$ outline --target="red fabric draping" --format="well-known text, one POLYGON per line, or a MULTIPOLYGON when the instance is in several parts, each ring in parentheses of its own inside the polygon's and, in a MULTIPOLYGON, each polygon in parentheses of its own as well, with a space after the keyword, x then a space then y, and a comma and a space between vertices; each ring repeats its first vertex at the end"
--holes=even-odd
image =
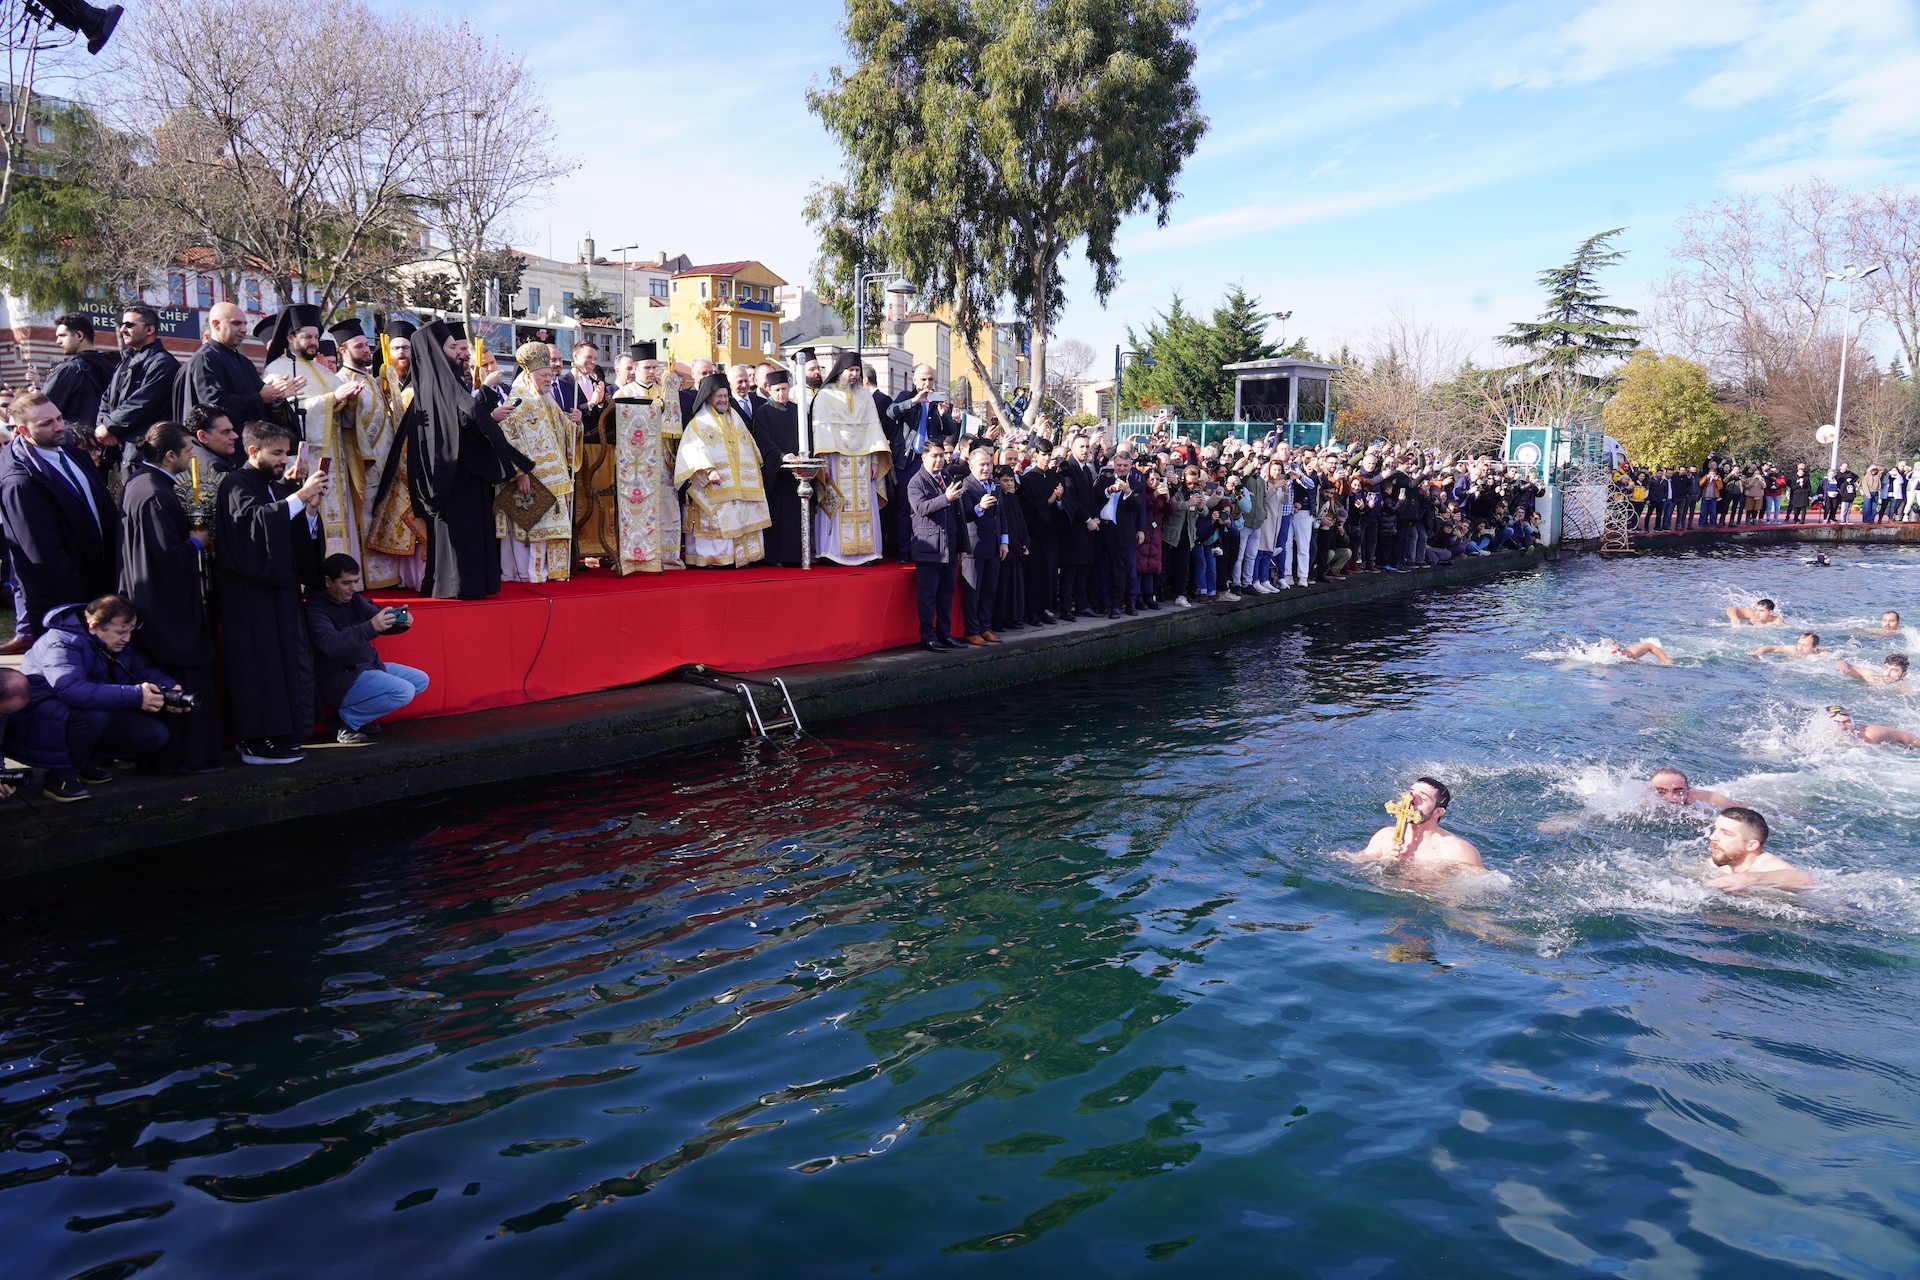
POLYGON ((499 595, 482 601, 431 601, 402 590, 370 592, 374 602, 409 604, 416 622, 409 632, 379 641, 381 657, 424 670, 432 680, 428 690, 394 718, 436 716, 546 700, 644 681, 693 662, 741 672, 844 659, 916 642, 917 626, 912 567, 878 563, 859 567, 821 566, 811 569, 692 570, 621 578, 605 572, 588 572, 568 582, 535 585, 508 583, 499 595))

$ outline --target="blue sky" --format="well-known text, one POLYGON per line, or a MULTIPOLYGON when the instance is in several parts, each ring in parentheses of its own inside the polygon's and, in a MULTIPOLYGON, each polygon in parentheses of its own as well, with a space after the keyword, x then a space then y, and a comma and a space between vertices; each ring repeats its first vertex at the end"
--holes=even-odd
MULTIPOLYGON (((1854 186, 1920 182, 1920 0, 1580 0, 1561 4, 1402 0, 1208 0, 1195 29, 1201 102, 1212 126, 1185 171, 1169 227, 1136 218, 1121 238, 1123 282, 1103 311, 1076 269, 1058 336, 1082 338, 1106 353, 1179 290, 1204 306, 1238 280, 1320 349, 1361 343, 1394 311, 1455 332, 1472 347, 1541 306, 1534 276, 1594 232, 1621 225, 1628 258, 1611 279, 1620 301, 1644 307, 1666 262, 1676 215, 1740 190, 1769 190, 1814 174, 1854 186)), ((552 26, 531 21, 524 6, 486 1, 463 12, 522 51, 548 91, 564 148, 588 164, 522 221, 522 246, 567 256, 583 235, 711 260, 757 257, 791 280, 810 280, 813 242, 799 211, 811 183, 838 171, 838 153, 804 105, 805 90, 843 57, 837 3, 576 3, 552 26)))

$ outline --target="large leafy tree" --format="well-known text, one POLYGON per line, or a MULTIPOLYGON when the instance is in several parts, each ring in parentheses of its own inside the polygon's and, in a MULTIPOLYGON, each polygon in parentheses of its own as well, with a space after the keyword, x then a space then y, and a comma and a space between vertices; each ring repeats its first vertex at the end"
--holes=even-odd
POLYGON ((1547 292, 1547 309, 1537 320, 1518 322, 1496 339, 1502 344, 1528 353, 1527 372, 1565 385, 1594 378, 1599 367, 1636 349, 1640 327, 1629 322, 1639 313, 1609 302, 1598 281, 1601 270, 1622 260, 1624 252, 1610 248, 1611 240, 1625 229, 1617 228, 1588 237, 1567 262, 1542 272, 1537 279, 1547 292))
MULTIPOLYGON (((853 263, 893 265, 918 284, 928 301, 951 305, 957 327, 971 340, 1007 299, 1028 327, 1031 384, 1045 386, 1047 338, 1065 303, 1063 272, 1068 251, 1082 244, 1096 296, 1104 302, 1119 282, 1118 231, 1128 214, 1149 211, 1164 225, 1175 197, 1175 179, 1206 128, 1191 75, 1197 53, 1187 36, 1197 16, 1193 0, 846 0, 845 37, 852 57, 808 101, 846 153, 846 180, 825 186, 814 201, 815 224, 823 226, 824 276, 851 284, 853 263)), ((976 358, 974 373, 1003 418, 1012 419, 976 358)))
POLYGON ((1644 349, 1633 353, 1621 374, 1620 385, 1601 413, 1606 431, 1621 443, 1632 461, 1657 468, 1701 464, 1715 447, 1725 442, 1728 420, 1715 400, 1706 369, 1678 356, 1661 356, 1644 349))
POLYGON ((51 143, 18 141, 9 199, 0 214, 0 285, 35 308, 58 311, 97 296, 132 296, 151 281, 142 276, 142 265, 166 260, 174 249, 129 202, 129 179, 136 169, 141 141, 136 136, 106 127, 89 109, 74 105, 35 105, 29 138, 43 125, 52 131, 51 143))

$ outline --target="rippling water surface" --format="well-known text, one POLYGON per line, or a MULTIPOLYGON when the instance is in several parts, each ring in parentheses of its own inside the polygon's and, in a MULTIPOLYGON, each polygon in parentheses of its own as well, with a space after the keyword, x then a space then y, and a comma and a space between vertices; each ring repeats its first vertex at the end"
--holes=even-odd
POLYGON ((1819 707, 1843 698, 1860 720, 1920 729, 1920 698, 1861 689, 1822 664, 1753 661, 1743 649, 1799 630, 1733 631, 1715 617, 1764 593, 1835 647, 1873 660, 1894 646, 1857 634, 1890 606, 1920 621, 1920 554, 1866 550, 1821 570, 1788 551, 1571 565, 1537 575, 1363 608, 992 697, 826 726, 823 748, 724 752, 365 819, 319 832, 5 887, 0 948, 0 1268, 7 1277, 522 1277, 968 1275, 1914 1277, 1920 1270, 1918 754, 1849 745, 1820 725, 1819 707), (1706 890, 1701 824, 1646 812, 1634 782, 1665 761, 1768 812, 1780 852, 1820 874, 1815 892, 1740 899, 1706 890), (1453 784, 1455 826, 1501 874, 1469 890, 1427 895, 1341 860, 1383 820, 1382 800, 1423 771, 1453 784), (1662 639, 1675 668, 1597 660, 1599 636, 1662 639))

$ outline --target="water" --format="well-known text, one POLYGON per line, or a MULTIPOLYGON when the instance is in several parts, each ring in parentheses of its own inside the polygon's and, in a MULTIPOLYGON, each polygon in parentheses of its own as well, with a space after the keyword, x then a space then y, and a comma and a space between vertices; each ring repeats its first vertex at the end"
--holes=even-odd
POLYGON ((1920 698, 1848 685, 1828 667, 1743 656, 1800 628, 1734 632, 1713 618, 1760 593, 1863 659, 1889 647, 1855 635, 1889 605, 1920 617, 1920 554, 1863 550, 1836 573, 1786 551, 1600 563, 1344 612, 1004 695, 826 727, 831 754, 738 750, 344 823, 335 830, 7 886, 0 922, 0 1273, 13 1277, 1184 1276, 1912 1276, 1920 1272, 1919 893, 1911 816, 1920 809, 1920 754, 1850 745, 1819 725, 1818 708, 1842 698, 1860 720, 1920 728, 1920 698), (1708 892, 1700 824, 1646 812, 1634 781, 1666 761, 1768 812, 1778 851, 1822 877, 1802 898, 1708 892), (1429 895, 1338 859, 1386 819, 1381 802, 1423 771, 1453 784, 1451 821, 1500 873, 1477 886, 1429 895), (1675 667, 1598 660, 1599 636, 1661 638, 1675 667))

